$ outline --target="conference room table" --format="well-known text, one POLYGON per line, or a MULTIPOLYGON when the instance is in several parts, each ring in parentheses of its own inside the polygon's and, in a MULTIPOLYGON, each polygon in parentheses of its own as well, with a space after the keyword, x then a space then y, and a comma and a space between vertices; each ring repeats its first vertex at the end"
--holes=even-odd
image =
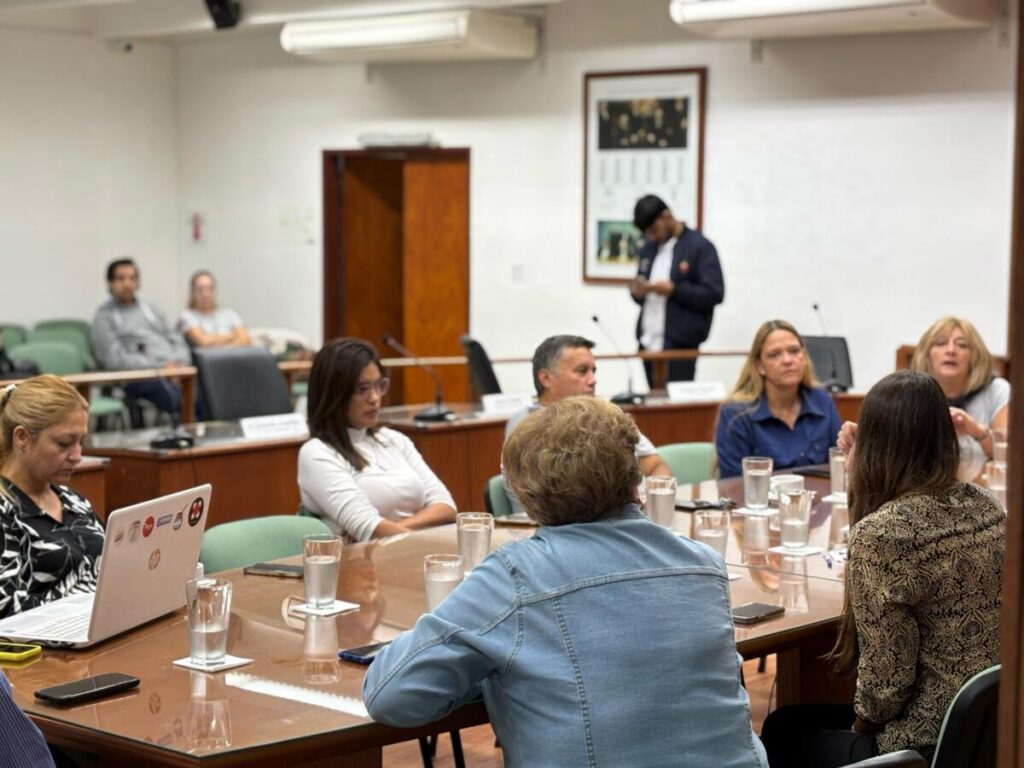
MULTIPOLYGON (((188 628, 183 610, 86 650, 46 650, 35 663, 6 669, 16 700, 55 745, 99 756, 99 766, 157 765, 182 766, 346 765, 361 768, 381 765, 381 748, 388 744, 485 722, 488 714, 480 702, 467 705, 436 724, 416 729, 391 728, 371 721, 360 704, 363 666, 337 660, 337 649, 391 639, 414 624, 426 607, 421 565, 425 554, 457 552, 455 526, 449 525, 344 548, 338 598, 359 604, 359 610, 329 618, 304 618, 292 609, 302 601, 302 581, 244 574, 239 569, 222 573, 234 586, 227 652, 254 660, 248 665, 218 673, 197 672, 171 666, 171 661, 188 655, 188 628), (54 707, 32 698, 35 689, 106 672, 120 672, 140 677, 141 685, 133 692, 71 708, 54 707)), ((783 616, 736 630, 737 649, 747 658, 777 652, 778 703, 836 699, 835 685, 820 671, 819 650, 831 637, 842 606, 842 584, 835 580, 806 576, 791 593, 782 589, 766 569, 732 564, 729 569, 736 577, 729 586, 733 606, 753 601, 787 606, 783 616), (798 593, 795 603, 786 595, 798 593)), ((499 526, 495 531, 492 547, 534 534, 531 528, 499 526)))

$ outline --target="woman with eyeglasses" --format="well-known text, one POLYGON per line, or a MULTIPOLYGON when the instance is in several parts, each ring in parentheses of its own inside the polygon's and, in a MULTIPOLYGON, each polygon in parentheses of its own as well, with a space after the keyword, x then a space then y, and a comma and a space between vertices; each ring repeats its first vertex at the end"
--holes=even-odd
POLYGON ((423 459, 407 436, 379 425, 380 408, 389 383, 383 375, 378 354, 372 345, 362 339, 340 338, 328 342, 314 357, 309 379, 308 416, 311 439, 299 450, 298 479, 302 507, 351 540, 361 541, 455 521, 455 505, 452 496, 423 459))

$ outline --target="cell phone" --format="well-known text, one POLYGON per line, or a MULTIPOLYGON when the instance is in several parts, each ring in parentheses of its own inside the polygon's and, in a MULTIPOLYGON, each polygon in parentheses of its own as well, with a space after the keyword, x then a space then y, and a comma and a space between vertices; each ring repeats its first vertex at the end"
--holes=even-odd
POLYGON ((757 602, 753 602, 732 608, 732 616, 735 624, 748 625, 759 623, 775 617, 784 614, 784 607, 757 602))
POLYGON ((826 479, 830 477, 830 469, 829 465, 810 465, 812 466, 799 467, 788 471, 794 474, 797 474, 809 477, 826 478, 826 479))
POLYGON ((365 665, 369 665, 380 651, 389 645, 391 641, 385 641, 349 649, 344 649, 339 652, 339 657, 343 660, 365 665))
POLYGON ((697 500, 685 500, 676 502, 676 508, 681 510, 693 512, 694 511, 710 509, 728 510, 735 507, 735 503, 730 499, 721 499, 717 501, 697 500))
POLYGON ((67 706, 86 702, 138 687, 140 683, 139 678, 121 673, 107 673, 71 682, 38 690, 33 694, 38 698, 49 703, 67 706))
POLYGON ((0 642, 0 661, 19 662, 41 654, 41 646, 32 644, 24 644, 4 642, 0 642))
POLYGON ((303 566, 299 564, 257 563, 243 568, 243 573, 247 575, 260 575, 275 576, 300 579, 303 578, 303 566))

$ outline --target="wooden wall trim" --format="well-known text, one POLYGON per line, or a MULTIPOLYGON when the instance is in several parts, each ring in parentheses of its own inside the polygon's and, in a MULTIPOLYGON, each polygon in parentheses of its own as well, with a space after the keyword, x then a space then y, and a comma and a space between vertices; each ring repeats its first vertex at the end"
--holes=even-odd
MULTIPOLYGON (((998 765, 1002 768, 1024 768, 1024 752, 1021 736, 1024 731, 1024 702, 1022 698, 1024 668, 1021 663, 1024 652, 1024 633, 1022 629, 1022 603, 1024 599, 1024 469, 1024 408, 1020 408, 1020 399, 1024 389, 1024 365, 1011 366, 1010 382, 1018 397, 1010 405, 1010 441, 1008 463, 1014 470, 1009 472, 1006 543, 1004 566, 1002 630, 1002 672, 1000 686, 998 765)), ((1021 3, 1017 3, 1017 22, 1016 111, 1010 278, 1010 302, 1007 352, 1010 359, 1024 359, 1024 333, 1016 332, 1024 312, 1024 263, 1022 256, 1024 237, 1021 207, 1024 202, 1022 187, 1024 176, 1024 59, 1021 43, 1024 33, 1021 3)))

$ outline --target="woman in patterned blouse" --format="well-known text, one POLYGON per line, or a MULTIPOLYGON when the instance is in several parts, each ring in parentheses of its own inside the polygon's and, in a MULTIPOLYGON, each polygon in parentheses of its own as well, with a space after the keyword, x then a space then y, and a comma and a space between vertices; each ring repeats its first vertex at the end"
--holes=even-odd
POLYGON ((7 616, 77 592, 94 592, 105 534, 88 501, 66 486, 82 455, 82 443, 88 431, 88 403, 62 378, 44 374, 0 390, 0 533, 3 542, 0 557, 0 617, 7 616))
POLYGON ((855 441, 848 459, 851 527, 844 613, 834 656, 839 673, 857 673, 854 707, 819 705, 781 709, 767 719, 762 734, 771 766, 841 766, 869 756, 913 748, 930 759, 949 703, 966 680, 999 661, 1002 560, 1004 555, 1005 515, 986 491, 956 480, 959 457, 957 438, 944 393, 929 374, 901 370, 882 379, 865 397, 855 441))

